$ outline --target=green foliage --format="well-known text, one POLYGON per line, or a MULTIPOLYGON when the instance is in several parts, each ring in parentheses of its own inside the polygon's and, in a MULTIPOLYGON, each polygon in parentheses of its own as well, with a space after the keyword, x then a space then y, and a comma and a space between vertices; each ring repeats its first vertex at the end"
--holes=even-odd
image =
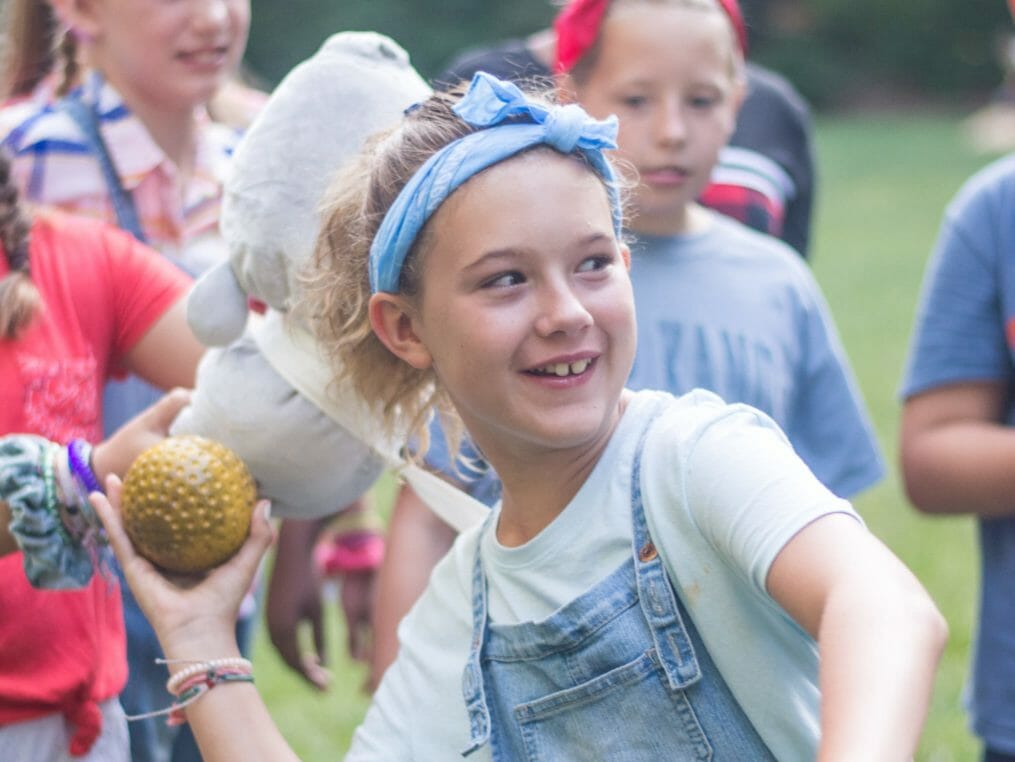
POLYGON ((388 34, 408 50, 417 69, 426 77, 436 76, 456 53, 478 44, 508 37, 526 35, 549 23, 555 11, 547 0, 519 0, 513 3, 498 4, 465 0, 444 0, 438 3, 418 0, 290 0, 283 2, 252 0, 253 21, 247 59, 255 73, 271 83, 277 82, 292 66, 312 54, 328 35, 343 30, 370 30, 388 34))
MULTIPOLYGON (((998 36, 1013 29, 1003 0, 742 0, 754 35, 752 56, 787 75, 817 107, 831 107, 882 92, 924 98, 949 99, 972 94, 982 95, 997 85, 1001 76, 996 53, 998 36), (788 32, 777 20, 777 7, 791 6, 799 22, 788 32)), ((247 58, 252 70, 271 86, 295 64, 312 54, 328 35, 339 30, 374 30, 394 37, 408 52, 424 77, 435 77, 457 53, 480 44, 530 33, 549 24, 556 10, 551 0, 518 0, 512 3, 491 3, 481 0, 351 0, 290 0, 286 3, 252 0, 253 22, 247 58)))
POLYGON ((783 72, 818 106, 833 105, 879 90, 926 98, 945 99, 988 91, 999 83, 1002 73, 996 57, 999 37, 1012 31, 1012 22, 1004 3, 999 0, 807 0, 808 25, 806 32, 783 36, 770 24, 765 26, 769 33, 756 45, 756 57, 783 72))

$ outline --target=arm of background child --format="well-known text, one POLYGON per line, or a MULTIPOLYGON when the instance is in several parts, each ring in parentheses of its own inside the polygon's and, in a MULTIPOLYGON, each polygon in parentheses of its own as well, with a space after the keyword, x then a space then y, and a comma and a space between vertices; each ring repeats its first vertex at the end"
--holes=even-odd
POLYGON ((377 568, 384 544, 364 496, 344 507, 334 515, 308 520, 287 519, 282 522, 275 562, 269 585, 266 618, 271 641, 287 665, 320 690, 326 690, 331 677, 325 667, 327 651, 322 613, 322 576, 338 578, 341 606, 345 621, 349 656, 365 662, 370 654, 370 633, 377 568), (300 643, 300 631, 304 623, 309 626, 312 638, 309 649, 300 643), (333 537, 319 549, 320 541, 326 529, 333 537), (328 551, 321 556, 317 551, 322 548, 328 551))
POLYGON ((373 612, 373 647, 369 682, 372 690, 376 688, 384 673, 396 657, 398 649, 397 626, 416 601, 426 586, 433 568, 453 544, 455 532, 432 512, 408 485, 403 485, 396 499, 389 522, 386 553, 379 572, 376 599, 373 612))
POLYGON ((165 389, 178 386, 192 388, 194 384, 197 365, 205 349, 194 336, 186 319, 186 299, 182 298, 160 316, 128 352, 125 358, 125 364, 132 371, 153 385, 165 389))
POLYGON ((947 626, 927 593, 908 569, 856 519, 843 514, 830 514, 814 521, 790 540, 773 561, 766 583, 771 596, 818 641, 822 699, 819 762, 866 759, 905 760, 914 756, 929 706, 935 672, 947 635, 947 626))
MULTIPOLYGON (((172 579, 164 576, 151 564, 135 553, 120 521, 119 509, 122 486, 117 478, 107 481, 108 498, 95 492, 92 502, 103 523, 131 589, 156 632, 168 660, 239 658, 240 654, 235 635, 235 624, 240 603, 250 586, 263 554, 271 544, 273 534, 264 504, 259 505, 252 520, 250 536, 235 556, 196 582, 194 578, 172 579)), ((253 682, 232 681, 215 684, 184 710, 205 762, 223 762, 240 759, 252 762, 298 760, 273 722, 253 682)), ((177 672, 193 662, 185 661, 169 664, 170 672, 177 672)))
POLYGON ((310 520, 286 519, 281 524, 274 565, 268 587, 266 614, 266 622, 272 644, 287 665, 319 690, 326 690, 330 681, 330 676, 324 666, 326 659, 326 644, 323 627, 321 597, 322 593, 320 577, 313 564, 313 549, 323 530, 334 517, 327 516, 310 520), (299 643, 299 629, 302 622, 308 623, 312 633, 312 651, 304 652, 299 643))
POLYGON ((971 512, 988 517, 1011 516, 1015 513, 1015 429, 1001 423, 1008 390, 1000 380, 951 384, 931 389, 908 398, 904 404, 900 432, 900 459, 907 495, 916 508, 929 513, 971 512))

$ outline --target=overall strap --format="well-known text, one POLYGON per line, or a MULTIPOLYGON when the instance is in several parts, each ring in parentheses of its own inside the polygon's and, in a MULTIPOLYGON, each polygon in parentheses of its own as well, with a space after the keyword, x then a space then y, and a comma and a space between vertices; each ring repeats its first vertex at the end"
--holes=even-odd
POLYGON ((473 628, 469 657, 463 672, 462 688, 470 725, 470 743, 462 752, 462 756, 468 756, 489 742, 491 735, 491 719, 485 693, 481 662, 481 658, 488 622, 487 580, 483 568, 479 547, 486 529, 494 517, 495 511, 490 511, 484 522, 484 529, 479 533, 473 567, 472 584, 472 606, 473 628))
POLYGON ((98 119, 94 108, 84 103, 79 89, 56 102, 57 107, 69 116, 79 127, 98 162, 110 195, 118 226, 131 234, 142 243, 147 243, 132 197, 124 188, 99 129, 98 119))
POLYGON ((686 625, 666 568, 649 532, 644 511, 641 480, 641 459, 652 421, 656 420, 656 416, 649 416, 644 430, 640 436, 633 461, 631 484, 633 558, 641 608, 651 631, 656 651, 671 689, 682 689, 699 680, 702 674, 688 630, 689 620, 686 625))

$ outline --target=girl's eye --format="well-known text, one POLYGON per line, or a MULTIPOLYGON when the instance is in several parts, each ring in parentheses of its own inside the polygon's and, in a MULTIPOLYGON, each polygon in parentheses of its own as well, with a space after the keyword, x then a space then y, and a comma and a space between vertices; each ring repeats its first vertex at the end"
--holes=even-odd
POLYGON ((702 110, 711 108, 718 104, 719 98, 715 96, 695 96, 690 99, 690 107, 697 109, 702 109, 702 110))
POLYGON ((516 271, 501 273, 485 280, 481 283, 481 288, 504 288, 518 285, 524 282, 524 278, 520 272, 516 271))
POLYGON ((638 95, 633 95, 629 96, 624 96, 620 99, 623 106, 632 109, 637 109, 647 104, 648 100, 646 96, 638 95))
POLYGON ((602 270, 606 268, 613 263, 615 257, 607 255, 598 255, 589 257, 582 261, 578 268, 577 272, 592 272, 602 270))

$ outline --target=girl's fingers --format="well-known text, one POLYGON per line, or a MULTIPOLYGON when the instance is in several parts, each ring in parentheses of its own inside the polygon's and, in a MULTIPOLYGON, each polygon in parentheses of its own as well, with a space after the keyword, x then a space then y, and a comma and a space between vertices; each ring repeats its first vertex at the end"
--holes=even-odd
POLYGON ((133 547, 123 527, 120 512, 120 502, 122 490, 122 483, 118 477, 111 475, 106 482, 107 495, 95 491, 89 495, 89 500, 99 517, 105 529, 111 545, 116 556, 124 569, 135 555, 133 547))
POLYGON ((274 541, 275 533, 269 519, 270 513, 270 500, 258 500, 253 513, 251 522, 250 535, 238 553, 245 567, 249 567, 252 573, 257 567, 263 555, 274 541))
POLYGON ((245 579, 252 580, 262 557, 274 540, 274 530, 269 522, 270 500, 259 500, 255 506, 252 516, 249 536, 233 558, 224 565, 212 572, 213 576, 217 572, 230 573, 225 570, 234 570, 242 575, 245 579))

